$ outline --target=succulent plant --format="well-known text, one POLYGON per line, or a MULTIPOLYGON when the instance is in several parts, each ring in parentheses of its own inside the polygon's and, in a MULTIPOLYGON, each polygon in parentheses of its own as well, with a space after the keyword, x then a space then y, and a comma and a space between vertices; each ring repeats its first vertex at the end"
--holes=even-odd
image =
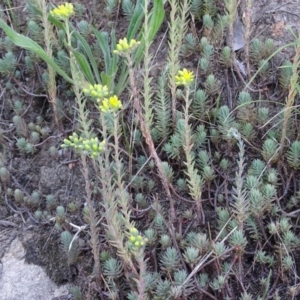
POLYGON ((6 184, 9 182, 10 178, 10 174, 7 168, 5 167, 1 167, 0 170, 0 178, 3 183, 6 184))

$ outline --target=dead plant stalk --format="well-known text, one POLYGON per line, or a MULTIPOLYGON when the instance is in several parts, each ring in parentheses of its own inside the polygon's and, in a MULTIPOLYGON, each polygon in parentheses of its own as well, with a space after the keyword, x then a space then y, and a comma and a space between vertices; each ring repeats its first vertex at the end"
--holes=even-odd
POLYGON ((290 81, 288 97, 287 96, 284 112, 284 118, 283 122, 281 138, 280 143, 280 156, 282 153, 285 145, 286 139, 286 135, 288 128, 288 123, 290 119, 296 95, 297 95, 297 84, 299 77, 298 73, 298 69, 300 62, 300 30, 298 33, 298 43, 295 50, 295 54, 293 60, 292 75, 290 81))

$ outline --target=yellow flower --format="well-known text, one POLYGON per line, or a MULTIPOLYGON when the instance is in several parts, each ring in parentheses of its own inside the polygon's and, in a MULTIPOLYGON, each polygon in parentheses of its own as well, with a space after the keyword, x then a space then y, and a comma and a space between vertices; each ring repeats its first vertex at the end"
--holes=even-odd
POLYGON ((128 41, 126 37, 124 39, 120 39, 118 44, 116 46, 116 50, 113 51, 114 54, 118 54, 120 55, 125 53, 129 53, 133 51, 140 43, 141 42, 138 42, 134 39, 130 40, 129 44, 128 41))
POLYGON ((109 103, 110 107, 114 110, 120 109, 122 108, 122 104, 121 102, 116 95, 113 96, 109 98, 109 103))
POLYGON ((61 19, 67 19, 74 14, 74 9, 73 5, 67 2, 64 4, 60 5, 52 10, 50 13, 53 17, 61 19))
POLYGON ((122 104, 121 102, 116 95, 114 95, 108 99, 104 99, 99 107, 100 111, 102 112, 115 111, 119 109, 122 109, 122 104))
POLYGON ((194 80, 194 75, 192 71, 188 71, 188 70, 184 68, 183 70, 179 70, 176 76, 175 77, 176 81, 176 85, 178 85, 189 86, 194 80))

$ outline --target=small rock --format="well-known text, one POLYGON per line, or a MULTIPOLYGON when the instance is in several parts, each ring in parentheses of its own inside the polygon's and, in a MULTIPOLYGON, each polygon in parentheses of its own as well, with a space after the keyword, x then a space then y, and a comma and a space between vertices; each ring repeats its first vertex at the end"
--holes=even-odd
POLYGON ((34 265, 26 264, 24 259, 25 251, 20 239, 15 239, 12 243, 2 259, 2 266, 0 276, 0 300, 51 300, 55 297, 61 297, 68 294, 68 284, 59 287, 49 279, 44 271, 41 267, 34 265))

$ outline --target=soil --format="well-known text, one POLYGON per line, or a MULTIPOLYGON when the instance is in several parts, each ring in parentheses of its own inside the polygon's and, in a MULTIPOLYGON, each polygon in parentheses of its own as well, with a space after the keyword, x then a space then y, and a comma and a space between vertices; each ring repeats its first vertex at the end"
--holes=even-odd
MULTIPOLYGON (((69 151, 59 150, 57 156, 49 156, 49 146, 59 147, 62 142, 63 136, 54 123, 51 108, 43 96, 33 97, 21 91, 17 91, 15 95, 10 94, 5 87, 7 78, 0 75, 0 128, 2 132, 0 161, 7 166, 11 175, 9 185, 13 190, 17 188, 23 190, 26 195, 30 195, 34 191, 38 191, 41 199, 40 210, 46 210, 45 197, 50 194, 54 195, 56 202, 65 207, 71 202, 78 202, 83 209, 85 201, 84 181, 77 158, 69 151), (34 155, 21 153, 16 146, 16 132, 12 119, 15 113, 11 105, 17 98, 23 101, 26 110, 23 114, 26 123, 37 122, 37 117, 42 117, 41 126, 49 129, 47 137, 43 138, 34 155)), ((88 239, 88 232, 80 235, 82 251, 80 262, 75 266, 69 266, 65 254, 61 249, 60 232, 55 229, 53 220, 45 220, 38 223, 34 217, 35 208, 29 208, 15 203, 14 199, 5 192, 7 186, 3 185, 0 197, 0 261, 10 249, 10 245, 18 240, 22 242, 25 250, 24 256, 26 264, 35 264, 43 267, 50 279, 58 285, 69 283, 80 285, 87 291, 88 279, 92 266, 91 255, 84 255, 89 252, 88 239)), ((277 46, 285 45, 294 40, 291 29, 295 32, 300 29, 300 3, 296 1, 271 0, 273 1, 254 1, 253 9, 251 15, 254 30, 252 36, 262 39, 271 38, 275 40, 277 46)), ((117 19, 113 22, 102 13, 103 9, 95 9, 99 14, 95 15, 92 10, 95 1, 88 1, 80 0, 80 4, 87 4, 88 9, 86 13, 87 17, 93 16, 94 23, 108 30, 113 24, 117 30, 117 36, 121 38, 126 29, 128 24, 120 12, 117 19)), ((167 50, 167 40, 164 35, 168 24, 164 23, 153 45, 153 54, 157 53, 153 71, 158 73, 165 62, 167 50)), ((17 89, 20 85, 36 94, 46 93, 41 86, 38 90, 37 77, 32 74, 23 74, 19 82, 14 84, 17 89)), ((293 48, 289 47, 283 50, 277 58, 278 62, 292 58, 293 48)), ((14 11, 16 15, 24 16, 24 2, 10 1, 16 7, 14 11)), ((80 216, 70 214, 67 221, 77 224, 84 224, 80 216)), ((65 95, 60 91, 65 107, 73 107, 72 98, 65 95)), ((181 62, 183 66, 189 66, 194 64, 193 58, 187 58, 181 62)), ((213 213, 208 218, 211 223, 215 223, 215 217, 213 213)), ((0 300, 7 300, 12 298, 4 297, 0 295, 0 300)), ((18 53, 20 59, 23 54, 21 48, 18 53)), ((240 8, 241 12, 246 3, 242 3, 240 8)), ((66 225, 65 229, 72 230, 71 226, 66 225)), ((67 118, 73 118, 72 112, 67 118)), ((69 133, 74 128, 69 127, 69 133)), ((0 32, 2 39, 5 35, 0 32)), ((247 268, 251 267, 251 260, 247 268)), ((52 216, 56 215, 53 209, 52 216)), ((241 49, 241 59, 243 54, 241 49)))

